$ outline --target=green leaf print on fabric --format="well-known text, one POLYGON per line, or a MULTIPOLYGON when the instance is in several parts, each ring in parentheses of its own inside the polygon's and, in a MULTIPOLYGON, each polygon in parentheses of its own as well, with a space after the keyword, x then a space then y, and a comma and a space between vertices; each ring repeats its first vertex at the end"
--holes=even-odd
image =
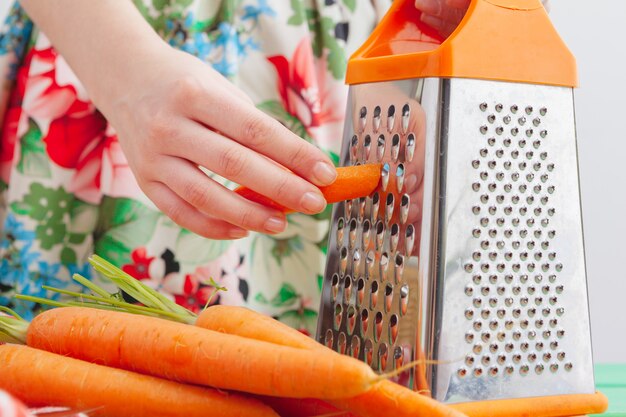
POLYGON ((289 18, 287 22, 289 25, 298 26, 304 23, 305 14, 303 6, 301 0, 291 0, 291 7, 294 14, 289 18))
POLYGON ((302 241, 300 236, 297 235, 287 239, 274 239, 274 247, 272 248, 271 255, 276 261, 278 265, 282 265, 283 258, 291 256, 294 252, 303 251, 303 246, 302 241))
POLYGON ((45 187, 40 183, 31 183, 29 191, 24 197, 23 201, 18 203, 13 203, 12 206, 16 213, 27 215, 31 218, 39 222, 60 222, 70 208, 74 198, 71 194, 67 193, 64 188, 60 187, 55 189, 45 187))
POLYGON ((76 265, 77 263, 77 257, 76 252, 72 249, 68 247, 64 247, 61 252, 60 259, 61 259, 61 263, 65 265, 76 265))
POLYGON ((66 234, 66 226, 61 222, 56 222, 51 220, 51 221, 39 224, 35 229, 36 236, 39 241, 41 249, 50 250, 55 246, 63 242, 64 238, 66 234))
POLYGON ((190 265, 200 265, 216 259, 228 250, 233 242, 225 240, 210 240, 190 232, 185 229, 181 229, 176 242, 175 252, 177 255, 177 260, 182 263, 190 265))
POLYGON ((329 71, 335 79, 340 80, 344 78, 346 68, 345 68, 347 60, 344 48, 335 36, 335 29, 336 23, 330 17, 320 16, 319 12, 313 9, 307 9, 305 12, 309 29, 313 35, 312 49, 316 57, 320 58, 327 50, 327 66, 329 71))
POLYGON ((343 0, 343 2, 350 11, 353 12, 356 10, 356 0, 343 0))
POLYGON ((17 171, 29 177, 44 178, 50 178, 51 172, 50 164, 42 138, 42 132, 38 125, 31 119, 29 119, 29 127, 27 132, 20 138, 21 152, 20 159, 17 165, 17 171))
POLYGON ((298 294, 295 287, 289 283, 283 283, 280 289, 276 295, 269 301, 263 294, 259 293, 255 296, 256 301, 262 304, 270 305, 273 307, 285 307, 293 305, 299 298, 298 294))
POLYGON ((146 244, 153 235, 159 219, 162 215, 157 211, 149 208, 139 202, 130 199, 105 197, 100 205, 100 220, 96 228, 95 237, 95 245, 96 253, 119 266, 130 263, 130 254, 132 249, 146 244))

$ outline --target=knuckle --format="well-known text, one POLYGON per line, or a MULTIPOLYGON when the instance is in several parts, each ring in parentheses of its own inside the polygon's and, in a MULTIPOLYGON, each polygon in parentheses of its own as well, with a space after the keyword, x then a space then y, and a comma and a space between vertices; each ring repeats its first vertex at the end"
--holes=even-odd
POLYGON ((199 208, 209 207, 210 198, 208 192, 206 188, 202 183, 194 181, 190 181, 185 184, 183 192, 184 198, 186 200, 192 205, 199 208))
POLYGON ((241 227, 248 229, 258 229, 258 225, 256 220, 258 217, 258 212, 255 212, 251 209, 247 208, 240 211, 237 216, 237 224, 241 227))
POLYGON ((286 197, 295 194, 290 192, 291 188, 291 183, 289 175, 281 175, 275 182, 273 189, 274 199, 281 201, 286 199, 286 197))
POLYGON ((254 115, 250 117, 244 122, 243 127, 243 131, 245 143, 247 143, 249 147, 253 148, 257 148, 262 146, 266 143, 268 135, 268 131, 265 119, 262 117, 254 115))
POLYGON ((185 76, 175 81, 174 86, 173 96, 174 100, 178 103, 187 103, 201 93, 203 89, 200 81, 195 77, 189 76, 185 76))
POLYGON ((150 120, 147 127, 147 134, 151 141, 161 142, 174 136, 175 131, 173 127, 174 124, 170 121, 170 116, 161 112, 157 112, 150 120))
POLYGON ((239 149, 235 148, 230 148, 221 154, 219 158, 219 166, 223 176, 229 179, 239 178, 245 169, 246 167, 246 157, 239 149))

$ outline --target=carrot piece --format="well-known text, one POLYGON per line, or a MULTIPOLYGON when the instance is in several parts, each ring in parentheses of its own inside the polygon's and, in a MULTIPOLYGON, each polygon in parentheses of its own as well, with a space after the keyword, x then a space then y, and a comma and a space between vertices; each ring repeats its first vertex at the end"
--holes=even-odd
POLYGON ((185 385, 149 376, 90 363, 23 346, 6 344, 0 347, 0 388, 4 389, 31 406, 37 407, 54 405, 76 409, 93 409, 92 414, 98 416, 123 417, 147 417, 188 416, 192 417, 219 416, 223 417, 236 416, 278 416, 273 410, 259 401, 236 394, 231 394, 209 389, 185 385))
MULTIPOLYGON (((211 306, 200 314, 195 325, 210 329, 273 343, 280 345, 313 350, 318 352, 330 349, 292 328, 271 318, 242 307, 211 306)), ((362 417, 375 417, 391 415, 399 417, 407 416, 426 415, 430 417, 442 416, 463 416, 463 413, 423 395, 389 381, 384 380, 378 383, 368 391, 356 397, 329 401, 332 405, 356 414, 362 417)))
POLYGON ((151 317, 144 317, 125 313, 76 307, 50 309, 34 318, 27 331, 27 345, 63 355, 118 368, 126 369, 178 381, 264 395, 297 398, 334 398, 349 397, 364 392, 378 380, 378 376, 365 364, 357 360, 332 352, 323 353, 277 345, 151 317))
MULTIPOLYGON (((328 204, 332 204, 338 202, 367 196, 373 193, 378 186, 381 176, 381 164, 365 164, 367 165, 352 166, 336 168, 338 175, 334 183, 325 187, 319 187, 328 204)), ((285 213, 289 213, 293 211, 254 191, 246 187, 240 186, 234 192, 249 200, 285 213)))
POLYGON ((532 398, 485 401, 470 403, 464 403, 452 405, 455 409, 463 412, 472 417, 513 417, 517 416, 532 417, 557 417, 584 414, 602 414, 608 409, 608 398, 599 392, 595 394, 588 394, 549 396, 533 399, 532 398))

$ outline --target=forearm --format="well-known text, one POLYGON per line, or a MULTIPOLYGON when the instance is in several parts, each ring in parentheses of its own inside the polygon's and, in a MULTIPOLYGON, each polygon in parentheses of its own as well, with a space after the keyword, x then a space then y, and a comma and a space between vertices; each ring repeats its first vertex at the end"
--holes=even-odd
POLYGON ((115 91, 120 87, 120 80, 128 80, 134 68, 139 68, 148 61, 154 52, 165 45, 144 19, 130 0, 99 0, 95 1, 73 0, 21 0, 21 4, 38 27, 50 40, 56 49, 61 53, 88 91, 92 99, 97 105, 106 107, 113 96, 123 91, 115 91))

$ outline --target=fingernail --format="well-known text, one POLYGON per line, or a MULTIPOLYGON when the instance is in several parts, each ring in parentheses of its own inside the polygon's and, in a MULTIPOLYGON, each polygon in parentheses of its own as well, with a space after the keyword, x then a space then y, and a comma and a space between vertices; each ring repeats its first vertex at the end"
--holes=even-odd
POLYGON ((415 0, 415 6, 423 12, 430 15, 439 16, 441 13, 441 0, 415 0))
POLYGON ((300 202, 301 206, 305 211, 313 213, 318 213, 324 210, 326 203, 324 197, 320 194, 312 192, 305 193, 300 202))
POLYGON ((286 222, 284 219, 276 217, 270 217, 265 223, 264 227, 267 232, 274 233, 279 233, 283 231, 286 227, 286 222))
POLYGON ((337 174, 336 170, 333 166, 328 163, 324 162, 319 162, 314 166, 313 174, 319 185, 328 185, 335 181, 337 174))
POLYGON ((231 229, 230 233, 229 231, 229 236, 233 239, 239 239, 247 237, 249 234, 250 233, 246 230, 238 228, 239 229, 231 229))

